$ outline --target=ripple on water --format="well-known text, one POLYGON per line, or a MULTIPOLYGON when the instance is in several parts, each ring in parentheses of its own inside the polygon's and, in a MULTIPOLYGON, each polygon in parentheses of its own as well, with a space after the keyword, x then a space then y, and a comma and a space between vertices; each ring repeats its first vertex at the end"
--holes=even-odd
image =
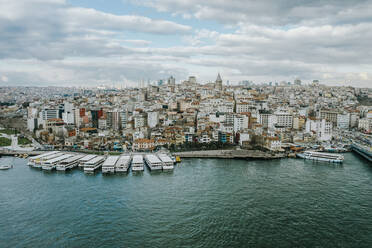
POLYGON ((263 161, 196 159, 186 159, 170 173, 150 173, 146 171, 139 174, 104 176, 99 173, 89 176, 78 170, 66 173, 47 173, 27 167, 24 160, 16 158, 1 158, 1 162, 14 162, 14 168, 0 173, 0 247, 181 247, 372 247, 372 185, 372 168, 363 160, 351 154, 346 154, 344 165, 324 164, 295 159, 287 159, 271 161, 263 161))

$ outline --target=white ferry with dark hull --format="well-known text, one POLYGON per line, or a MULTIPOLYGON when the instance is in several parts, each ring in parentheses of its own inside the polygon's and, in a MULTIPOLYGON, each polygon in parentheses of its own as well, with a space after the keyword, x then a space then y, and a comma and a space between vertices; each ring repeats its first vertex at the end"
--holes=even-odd
POLYGON ((305 151, 305 152, 297 154, 298 157, 309 160, 319 161, 335 163, 342 163, 344 159, 344 156, 339 154, 332 153, 328 153, 309 151, 305 151))
POLYGON ((108 156, 102 165, 102 173, 106 173, 104 174, 111 173, 115 173, 115 166, 119 158, 119 156, 108 156))
POLYGON ((138 171, 144 171, 144 163, 143 156, 141 155, 134 155, 132 161, 132 170, 133 172, 138 171))
POLYGON ((42 169, 40 168, 42 168, 42 164, 46 161, 62 156, 64 154, 61 152, 56 152, 56 153, 43 157, 39 159, 35 160, 35 163, 33 167, 36 168, 42 169))
POLYGON ((117 162, 115 166, 115 172, 118 173, 125 173, 129 171, 130 164, 131 160, 131 156, 129 155, 123 155, 122 157, 121 155, 117 162))
POLYGON ((96 157, 84 163, 83 167, 84 169, 84 173, 94 173, 95 171, 96 170, 100 168, 105 159, 105 157, 103 156, 96 156, 96 157))
POLYGON ((58 162, 65 160, 73 156, 72 154, 63 154, 63 155, 46 161, 42 163, 42 169, 44 170, 48 170, 50 171, 55 169, 58 162))
POLYGON ((146 155, 145 156, 145 160, 147 165, 151 171, 162 170, 162 162, 156 155, 152 154, 148 154, 146 155))
POLYGON ((174 161, 166 154, 158 154, 158 158, 161 160, 162 164, 163 171, 164 170, 173 170, 174 168, 174 161))
POLYGON ((96 157, 98 156, 96 155, 86 155, 80 159, 78 163, 78 167, 81 168, 83 168, 85 163, 91 160, 96 157))
POLYGON ((56 169, 58 171, 63 171, 70 170, 74 168, 78 165, 79 159, 80 159, 86 155, 75 155, 71 157, 58 163, 57 162, 56 169))
POLYGON ((60 152, 57 151, 50 151, 52 152, 47 152, 39 155, 30 157, 28 159, 28 163, 26 164, 32 167, 34 167, 36 162, 40 162, 41 159, 47 156, 49 156, 60 152))

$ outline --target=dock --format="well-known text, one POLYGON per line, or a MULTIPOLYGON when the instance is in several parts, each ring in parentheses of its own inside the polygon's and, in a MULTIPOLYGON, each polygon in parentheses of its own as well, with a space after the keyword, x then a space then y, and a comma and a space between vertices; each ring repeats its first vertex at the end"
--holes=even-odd
POLYGON ((242 149, 240 150, 205 150, 199 151, 181 152, 177 152, 173 155, 178 156, 182 158, 203 158, 224 159, 278 159, 283 158, 287 155, 280 153, 274 153, 266 152, 258 150, 246 150, 242 149))
POLYGON ((367 147, 367 146, 356 143, 353 143, 351 146, 352 151, 358 154, 370 162, 372 162, 372 147, 367 147))

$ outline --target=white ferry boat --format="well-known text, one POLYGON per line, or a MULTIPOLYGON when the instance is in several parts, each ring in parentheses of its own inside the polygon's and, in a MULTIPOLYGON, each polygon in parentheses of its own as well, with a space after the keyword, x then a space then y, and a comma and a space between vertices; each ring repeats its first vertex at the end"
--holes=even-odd
POLYGON ((134 155, 132 161, 132 171, 144 171, 144 163, 143 156, 141 155, 134 155))
POLYGON ((119 156, 108 156, 102 165, 102 173, 114 173, 115 171, 115 166, 119 158, 119 156))
POLYGON ((174 161, 166 154, 158 154, 158 156, 162 163, 162 166, 163 170, 173 170, 174 168, 174 161))
POLYGON ((145 160, 147 165, 151 171, 156 170, 162 170, 162 162, 156 155, 152 154, 149 154, 145 155, 145 160))
POLYGON ((83 168, 85 163, 88 161, 92 160, 94 158, 98 156, 96 155, 86 155, 80 159, 78 163, 78 167, 81 168, 83 168))
POLYGON ((100 165, 104 162, 105 158, 104 156, 97 156, 92 159, 84 163, 83 168, 84 166, 84 172, 87 173, 94 173, 94 171, 100 167, 102 166, 100 165))
POLYGON ((305 152, 297 154, 297 156, 304 159, 320 161, 338 163, 342 163, 344 159, 344 156, 339 154, 328 153, 309 151, 305 151, 305 152))
POLYGON ((77 166, 79 159, 80 159, 86 155, 82 155, 78 154, 80 155, 75 155, 65 160, 61 161, 58 164, 57 162, 56 169, 58 171, 65 171, 69 169, 71 169, 77 166))
POLYGON ((131 156, 127 155, 122 155, 118 160, 115 166, 115 172, 119 172, 117 173, 124 172, 128 172, 128 171, 130 164, 131 160, 131 156))
POLYGON ((51 159, 56 158, 63 155, 63 153, 61 152, 57 152, 53 154, 51 154, 49 155, 35 160, 34 168, 42 168, 42 164, 46 161, 51 159))
POLYGON ((42 165, 42 169, 45 170, 52 170, 56 168, 57 163, 64 160, 69 158, 73 156, 72 154, 62 154, 64 155, 48 160, 43 162, 42 165))
POLYGON ((27 165, 32 167, 34 166, 36 161, 38 161, 42 158, 56 153, 60 153, 57 151, 50 151, 52 152, 47 152, 39 155, 30 157, 29 156, 27 165))

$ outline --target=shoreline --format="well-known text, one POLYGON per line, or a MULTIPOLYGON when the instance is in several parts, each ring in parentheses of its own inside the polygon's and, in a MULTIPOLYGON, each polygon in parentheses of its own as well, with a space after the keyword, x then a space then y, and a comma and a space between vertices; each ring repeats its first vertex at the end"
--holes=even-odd
POLYGON ((200 151, 178 152, 173 153, 173 155, 178 156, 182 158, 205 158, 228 159, 265 159, 263 160, 276 159, 287 158, 287 155, 282 153, 276 153, 270 154, 270 153, 257 150, 200 150, 200 151))
MULTIPOLYGON (((274 153, 270 154, 270 153, 257 150, 200 150, 198 151, 176 152, 171 153, 172 155, 177 156, 181 158, 207 158, 230 159, 265 159, 263 160, 286 158, 288 155, 281 153, 274 153)), ((4 151, 0 151, 0 156, 9 156, 22 155, 26 154, 30 156, 38 155, 49 151, 6 151, 2 150, 4 151)), ((65 152, 91 154, 103 155, 103 151, 70 151, 60 150, 63 152, 65 152)), ((109 152, 109 154, 114 153, 117 155, 128 153, 132 154, 135 153, 148 153, 146 152, 109 152)))

